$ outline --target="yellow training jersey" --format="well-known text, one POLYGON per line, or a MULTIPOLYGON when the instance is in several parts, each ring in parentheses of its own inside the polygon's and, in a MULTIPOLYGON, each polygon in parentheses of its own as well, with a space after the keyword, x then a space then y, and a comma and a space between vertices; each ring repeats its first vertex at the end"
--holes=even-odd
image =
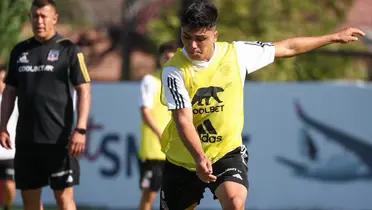
MULTIPOLYGON (((192 101, 193 123, 199 135, 203 149, 209 159, 213 162, 215 162, 234 149, 242 145, 242 140, 241 135, 244 123, 243 102, 243 86, 235 47, 232 43, 218 42, 215 47, 214 57, 208 67, 202 69, 194 67, 180 49, 167 65, 168 66, 176 67, 182 74, 186 88, 192 101)), ((173 164, 184 167, 190 170, 195 170, 195 163, 191 155, 184 145, 178 133, 174 120, 172 119, 169 123, 164 131, 162 138, 162 149, 166 154, 168 160, 173 164)), ((166 97, 162 95, 162 100, 166 97)))
MULTIPOLYGON (((142 138, 139 156, 141 160, 165 160, 165 154, 161 150, 161 146, 158 138, 156 134, 144 123, 142 123, 142 138)), ((167 107, 162 104, 160 100, 161 84, 160 76, 161 74, 159 70, 152 75, 156 82, 156 91, 153 100, 153 105, 151 109, 152 116, 153 116, 158 126, 163 130, 165 128, 171 117, 171 112, 167 108, 167 107)))

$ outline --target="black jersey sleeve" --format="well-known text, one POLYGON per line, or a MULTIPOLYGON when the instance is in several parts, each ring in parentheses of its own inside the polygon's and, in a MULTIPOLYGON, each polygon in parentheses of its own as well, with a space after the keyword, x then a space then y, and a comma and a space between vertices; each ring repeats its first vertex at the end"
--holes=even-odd
POLYGON ((80 50, 76 45, 73 45, 73 47, 71 51, 70 73, 70 79, 73 85, 76 86, 81 84, 90 82, 90 78, 88 70, 86 66, 86 65, 83 53, 80 50))
POLYGON ((18 55, 16 48, 13 48, 13 49, 11 52, 8 65, 8 71, 6 75, 5 82, 8 85, 15 87, 17 87, 18 82, 17 81, 17 75, 16 77, 17 71, 17 53, 18 55))

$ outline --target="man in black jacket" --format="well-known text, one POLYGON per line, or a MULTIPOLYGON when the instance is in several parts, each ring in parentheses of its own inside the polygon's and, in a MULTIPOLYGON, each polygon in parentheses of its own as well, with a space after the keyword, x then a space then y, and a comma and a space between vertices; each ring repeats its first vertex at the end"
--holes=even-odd
POLYGON ((54 191, 56 202, 60 209, 74 210, 76 207, 73 196, 73 185, 79 184, 79 166, 76 157, 84 151, 86 138, 85 134, 87 125, 90 103, 90 78, 85 64, 83 55, 75 44, 59 35, 55 29, 58 19, 56 4, 53 0, 34 0, 31 9, 31 19, 34 36, 16 45, 10 55, 9 70, 6 80, 6 88, 4 92, 1 110, 0 142, 3 147, 7 149, 11 148, 9 134, 6 128, 7 123, 14 106, 15 98, 18 97, 19 118, 17 123, 16 146, 17 151, 14 162, 16 187, 21 190, 25 210, 43 209, 41 198, 41 188, 49 184, 54 191), (74 129, 73 102, 73 94, 75 89, 77 94, 77 121, 74 129))

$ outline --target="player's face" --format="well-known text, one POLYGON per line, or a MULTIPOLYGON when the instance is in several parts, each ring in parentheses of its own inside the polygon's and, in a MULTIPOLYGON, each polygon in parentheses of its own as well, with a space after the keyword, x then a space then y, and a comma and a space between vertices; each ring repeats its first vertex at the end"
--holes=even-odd
POLYGON ((215 28, 216 27, 209 28, 191 29, 187 27, 182 27, 181 32, 181 39, 185 49, 187 52, 190 58, 194 60, 207 61, 212 57, 214 49, 214 44, 217 40, 218 33, 215 28))
POLYGON ((31 19, 33 32, 36 39, 40 41, 45 41, 51 38, 55 35, 56 31, 55 26, 57 23, 58 19, 58 15, 56 11, 53 6, 49 5, 47 5, 41 8, 32 7, 31 12, 31 19))
POLYGON ((6 74, 5 70, 0 70, 0 93, 2 93, 5 87, 5 83, 4 82, 6 74))

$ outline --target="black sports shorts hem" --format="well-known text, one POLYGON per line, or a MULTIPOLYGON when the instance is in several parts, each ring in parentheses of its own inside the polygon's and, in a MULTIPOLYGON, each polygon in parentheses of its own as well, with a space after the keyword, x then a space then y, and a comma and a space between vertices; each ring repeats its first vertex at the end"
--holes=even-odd
POLYGON ((213 171, 213 175, 217 176, 216 182, 207 184, 203 182, 199 179, 194 171, 190 171, 185 168, 175 165, 167 161, 165 163, 163 179, 160 196, 160 209, 165 210, 183 210, 189 207, 193 204, 199 204, 205 190, 205 188, 209 188, 213 194, 216 200, 215 191, 218 186, 224 182, 229 181, 235 182, 243 185, 248 189, 249 184, 248 183, 248 154, 245 146, 241 146, 228 153, 219 160, 212 164, 213 171))
POLYGON ((15 174, 16 188, 22 190, 37 189, 49 185, 54 190, 62 190, 79 184, 80 174, 80 170, 78 161, 76 157, 72 157, 65 146, 57 145, 39 145, 27 150, 27 148, 22 147, 16 151, 14 162, 15 174))

